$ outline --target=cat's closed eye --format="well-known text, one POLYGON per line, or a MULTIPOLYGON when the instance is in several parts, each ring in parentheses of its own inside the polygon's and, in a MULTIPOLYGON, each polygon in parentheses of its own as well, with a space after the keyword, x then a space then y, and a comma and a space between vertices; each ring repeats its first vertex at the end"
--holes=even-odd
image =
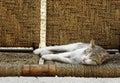
POLYGON ((90 49, 86 49, 84 52, 84 54, 87 54, 92 52, 92 50, 90 49))

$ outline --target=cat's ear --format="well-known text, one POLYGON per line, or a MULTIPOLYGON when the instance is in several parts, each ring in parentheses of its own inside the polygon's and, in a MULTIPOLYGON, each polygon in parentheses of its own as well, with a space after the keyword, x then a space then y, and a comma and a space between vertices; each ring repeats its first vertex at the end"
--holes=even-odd
POLYGON ((95 40, 92 39, 90 42, 91 49, 92 48, 96 47, 95 46, 95 40))

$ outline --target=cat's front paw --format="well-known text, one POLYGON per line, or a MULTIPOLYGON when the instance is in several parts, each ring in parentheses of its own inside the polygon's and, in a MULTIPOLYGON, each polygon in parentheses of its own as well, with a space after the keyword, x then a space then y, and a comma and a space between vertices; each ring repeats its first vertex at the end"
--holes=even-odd
POLYGON ((51 54, 49 55, 50 54, 46 55, 43 55, 41 58, 45 60, 52 60, 51 54))
POLYGON ((51 54, 52 52, 46 49, 42 48, 41 49, 37 49, 32 52, 35 54, 41 54, 42 55, 51 54))

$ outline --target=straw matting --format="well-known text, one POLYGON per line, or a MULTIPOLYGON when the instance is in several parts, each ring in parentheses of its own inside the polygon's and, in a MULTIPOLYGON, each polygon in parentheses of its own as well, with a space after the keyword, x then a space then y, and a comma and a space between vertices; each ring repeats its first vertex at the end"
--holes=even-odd
POLYGON ((58 45, 76 42, 89 42, 92 38, 95 39, 97 44, 102 46, 106 48, 119 48, 120 43, 120 1, 118 0, 47 0, 47 45, 58 45))
POLYGON ((39 56, 37 55, 35 55, 31 53, 19 53, 5 52, 0 52, 0 65, 17 65, 30 64, 38 64, 39 62, 39 56))
POLYGON ((56 74, 59 76, 72 76, 87 77, 120 77, 120 54, 118 55, 111 55, 111 59, 101 65, 95 66, 82 65, 80 64, 76 65, 68 64, 57 62, 50 61, 46 61, 45 64, 55 64, 56 68, 56 74))
POLYGON ((23 47, 30 47, 34 44, 36 46, 40 45, 39 44, 40 37, 39 36, 40 30, 39 26, 40 28, 40 0, 0 0, 0 33, 1 31, 0 36, 0 46, 6 46, 4 47, 8 46, 12 47, 16 46, 23 47))

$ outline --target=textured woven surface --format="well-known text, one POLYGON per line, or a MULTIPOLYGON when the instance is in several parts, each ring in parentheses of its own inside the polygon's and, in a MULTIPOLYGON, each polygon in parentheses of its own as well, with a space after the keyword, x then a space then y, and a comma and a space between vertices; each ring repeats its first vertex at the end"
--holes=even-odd
POLYGON ((120 0, 47 0, 47 45, 57 45, 70 43, 82 41, 83 42, 89 42, 92 38, 96 40, 96 43, 106 48, 119 48, 120 36, 120 0))
POLYGON ((0 65, 14 65, 12 64, 16 65, 20 64, 18 65, 25 64, 38 64, 39 62, 39 56, 37 55, 35 55, 31 53, 15 53, 9 52, 11 53, 7 52, 0 52, 0 65))
POLYGON ((0 0, 0 46, 9 46, 13 47, 14 46, 31 47, 34 42, 35 46, 38 46, 39 44, 39 37, 40 29, 39 31, 40 27, 39 29, 40 23, 40 0, 0 0))
POLYGON ((120 53, 119 55, 115 55, 111 56, 111 59, 103 64, 102 65, 94 66, 89 66, 78 64, 80 65, 74 65, 68 64, 57 62, 50 61, 46 61, 45 64, 55 64, 56 68, 56 74, 59 76, 72 76, 87 77, 120 77, 120 53))

